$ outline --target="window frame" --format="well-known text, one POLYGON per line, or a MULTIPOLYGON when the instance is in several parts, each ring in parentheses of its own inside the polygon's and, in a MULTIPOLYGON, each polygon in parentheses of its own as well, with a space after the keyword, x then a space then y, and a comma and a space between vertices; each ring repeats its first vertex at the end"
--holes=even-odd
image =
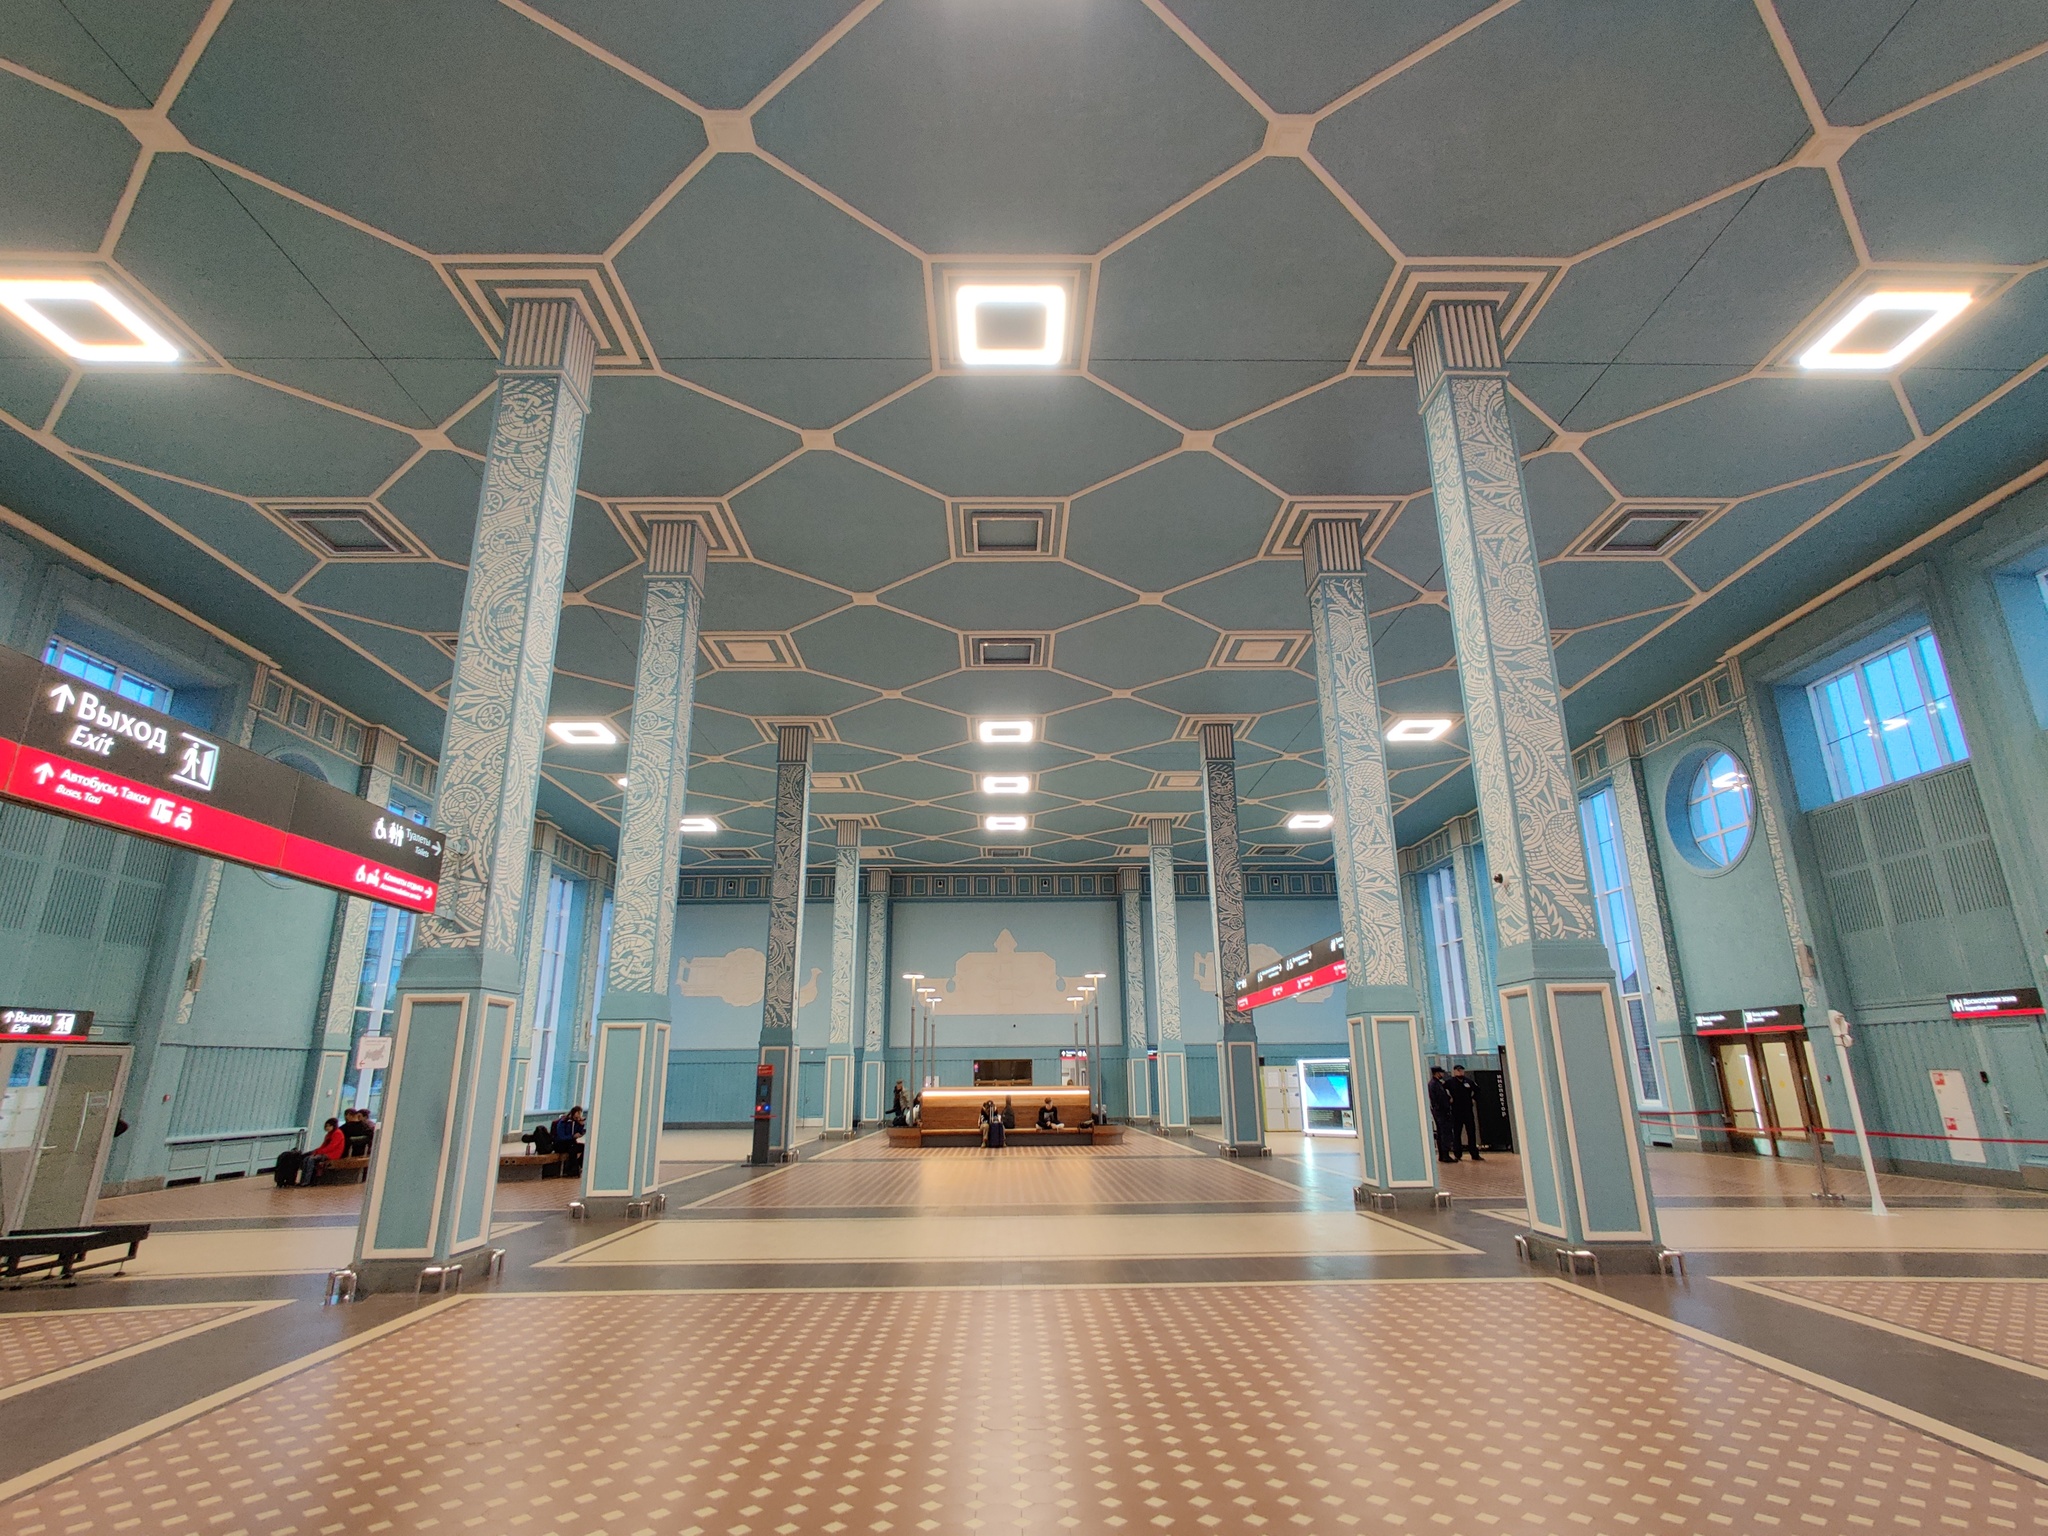
POLYGON ((45 645, 42 658, 44 664, 98 687, 110 689, 119 697, 161 713, 169 713, 176 691, 168 685, 59 634, 52 634, 45 645), (64 663, 74 658, 81 662, 102 668, 112 675, 112 681, 103 681, 64 663), (140 696, 124 684, 132 684, 148 691, 148 697, 140 696))
POLYGON ((1476 1053, 1477 1017, 1472 1004, 1464 919, 1459 903, 1455 867, 1449 860, 1417 875, 1418 899, 1427 921, 1426 959, 1446 1054, 1467 1055, 1476 1053))
POLYGON ((1686 833, 1715 872, 1731 871, 1743 860, 1754 841, 1757 825, 1757 806, 1754 782, 1746 765, 1730 749, 1720 748, 1702 757, 1691 770, 1685 792, 1686 833), (1718 786, 1713 770, 1724 758, 1741 777, 1742 820, 1739 824, 1726 821, 1721 815, 1721 802, 1729 790, 1718 786), (1713 815, 1712 831, 1702 832, 1699 813, 1709 808, 1713 815), (1741 844, 1731 852, 1727 843, 1738 829, 1742 833, 1741 844))
POLYGON ((1646 986, 1646 962, 1634 890, 1622 837, 1619 802, 1609 778, 1579 796, 1578 815, 1601 940, 1613 967, 1631 1056, 1630 1075, 1639 1108, 1667 1108, 1646 986))
MULTIPOLYGON (((1956 704, 1946 660, 1930 623, 1922 625, 1829 671, 1804 687, 1833 803, 1874 792, 1970 760, 1971 752, 1956 704), (1878 708, 1870 673, 1878 665, 1890 666, 1903 655, 1919 700, 1893 717, 1878 708), (1916 739, 1922 732, 1936 760, 1901 773, 1885 736, 1891 719, 1897 719, 1915 744, 1915 764, 1922 758, 1916 739), (1859 719, 1851 722, 1844 707, 1851 687, 1859 719), (1939 676, 1928 669, 1930 656, 1939 676)), ((2048 572, 2043 573, 2043 600, 2048 603, 2048 572)))

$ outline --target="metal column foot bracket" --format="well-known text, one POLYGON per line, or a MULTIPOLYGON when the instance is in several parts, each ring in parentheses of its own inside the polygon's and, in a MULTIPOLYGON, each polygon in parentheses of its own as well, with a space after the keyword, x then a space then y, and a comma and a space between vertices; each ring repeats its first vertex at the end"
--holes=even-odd
POLYGON ((1515 1233, 1513 1239, 1518 1259, 1526 1263, 1532 1261, 1530 1246, 1526 1233, 1515 1233))
POLYGON ((1354 1189, 1354 1203, 1360 1207, 1369 1206, 1375 1210, 1389 1210, 1398 1209, 1398 1197, 1392 1191, 1374 1191, 1362 1185, 1354 1189))
POLYGON ((668 1206, 668 1198, 665 1193, 656 1191, 649 1196, 649 1202, 653 1212, 658 1214, 665 1213, 668 1206))
POLYGON ((357 1272, 350 1267, 329 1271, 323 1305, 333 1305, 352 1301, 357 1298, 357 1272))
POLYGON ((636 1221, 649 1218, 651 1210, 651 1200, 644 1198, 627 1201, 624 1208, 625 1219, 636 1221))
POLYGON ((422 1268, 416 1286, 416 1295, 425 1294, 430 1285, 436 1294, 445 1294, 451 1287, 459 1292, 461 1288, 463 1270, 459 1263, 443 1265, 430 1265, 422 1268))
POLYGON ((585 1202, 579 1199, 571 1201, 568 1206, 568 1214, 572 1220, 588 1220, 588 1210, 585 1202))
POLYGON ((1846 1203, 1846 1197, 1843 1193, 1834 1191, 1814 1191, 1811 1195, 1812 1199, 1826 1204, 1841 1205, 1846 1203))
POLYGON ((1452 1197, 1449 1191, 1438 1189, 1434 1195, 1434 1207, 1447 1210, 1452 1207, 1452 1197))
POLYGON ((494 1279, 502 1276, 506 1259, 506 1249, 494 1248, 487 1253, 484 1269, 484 1277, 494 1279))
POLYGON ((1661 1247, 1656 1255, 1660 1271, 1676 1278, 1686 1278, 1687 1273, 1685 1256, 1682 1251, 1661 1247))
POLYGON ((1597 1276, 1600 1271, 1598 1254, 1590 1249, 1571 1249, 1560 1247, 1555 1252, 1555 1259, 1560 1272, 1573 1274, 1590 1273, 1597 1276))

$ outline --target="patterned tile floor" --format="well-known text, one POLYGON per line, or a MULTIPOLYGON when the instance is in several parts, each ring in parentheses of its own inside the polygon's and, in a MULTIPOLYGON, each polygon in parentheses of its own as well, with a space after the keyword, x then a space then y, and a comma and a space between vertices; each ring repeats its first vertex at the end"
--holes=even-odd
POLYGON ((104 1362, 264 1310, 241 1303, 93 1308, 0 1314, 0 1397, 11 1396, 87 1365, 104 1362))
POLYGON ((0 1504, 0 1534, 42 1536, 140 1532, 580 1532, 582 1536, 1114 1531, 1985 1532, 2048 1529, 2048 1484, 1561 1285, 1526 1279, 1325 1284, 507 1296, 444 1303, 0 1504))
POLYGON ((1846 1278, 1776 1279, 1748 1282, 1752 1289, 1814 1304, 1835 1313, 1897 1329, 1909 1335, 1943 1341, 2048 1372, 2048 1279, 1996 1279, 1846 1278))
POLYGON ((1302 1204, 1301 1189, 1247 1166, 1214 1159, 1173 1156, 1097 1158, 1086 1148, 991 1152, 967 1147, 966 1156, 801 1162, 697 1202, 704 1209, 734 1209, 968 1207, 994 1211, 1029 1206, 1082 1206, 1206 1203, 1302 1204))
MULTIPOLYGON (((1212 1155, 1212 1147, 1184 1138, 1167 1138, 1132 1128, 1120 1141, 1099 1146, 1007 1147, 999 1154, 1005 1158, 1048 1158, 1066 1160, 1177 1157, 1206 1157, 1212 1155)), ((883 1135, 865 1135, 837 1146, 823 1147, 806 1155, 811 1159, 836 1162, 879 1160, 896 1161, 980 1159, 990 1155, 981 1147, 939 1147, 927 1148, 891 1146, 883 1135)))

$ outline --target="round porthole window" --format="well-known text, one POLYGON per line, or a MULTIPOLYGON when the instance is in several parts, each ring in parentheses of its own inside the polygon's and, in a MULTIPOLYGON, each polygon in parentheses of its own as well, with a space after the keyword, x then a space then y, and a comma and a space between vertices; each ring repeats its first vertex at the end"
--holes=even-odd
POLYGON ((1666 819, 1673 843, 1689 865, 1710 874, 1730 869, 1742 858, 1752 840, 1755 817, 1754 789, 1746 766, 1726 748, 1708 747, 1687 755, 1671 778, 1666 803, 1666 819))

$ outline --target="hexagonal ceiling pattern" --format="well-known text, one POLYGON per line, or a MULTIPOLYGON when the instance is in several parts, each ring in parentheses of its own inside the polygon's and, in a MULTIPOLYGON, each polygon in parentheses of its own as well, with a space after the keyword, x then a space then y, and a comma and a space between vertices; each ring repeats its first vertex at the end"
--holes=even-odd
MULTIPOLYGON (((16 0, 0 43, 0 267, 102 275, 167 324, 195 359, 158 373, 77 367, 0 321, 0 499, 17 520, 134 576, 360 713, 436 745, 490 409, 498 305, 508 288, 573 287, 604 327, 557 657, 556 712, 629 721, 645 513, 686 510, 713 531, 689 805, 728 830, 685 858, 766 854, 775 720, 816 721, 818 816, 860 816, 895 860, 947 864, 988 858, 978 774, 1028 774, 1033 831, 998 856, 1069 863, 1116 857, 1142 814, 1179 816, 1190 854, 1202 838, 1193 720, 1237 720, 1243 832, 1261 858, 1292 846, 1281 821, 1324 798, 1307 612, 1288 533, 1318 507, 1370 515, 1376 654, 1389 712, 1461 712, 1421 438, 1397 322, 1421 287, 1460 280, 1503 296, 1516 416, 1568 708, 1581 732, 1662 695, 1758 626, 2008 483, 2048 454, 2047 11, 1919 0, 878 0, 459 0, 402 8, 361 0, 168 0, 146 7, 16 0), (1074 364, 1038 374, 962 372, 938 326, 949 271, 1057 276, 1081 297, 1074 364), (1878 281, 1969 286, 1983 302, 1896 376, 1802 377, 1789 352, 1878 281), (284 515, 294 505, 363 509, 396 546, 368 560, 311 548, 284 515), (1621 559, 1596 547, 1632 506, 1687 515, 1672 544, 1621 559), (973 551, 976 506, 1038 515, 1045 547, 1024 555, 973 551), (1031 748, 977 744, 976 716, 1038 720, 1031 748), (1011 641, 1032 665, 976 666, 988 639, 1011 641)), ((579 838, 614 842, 624 753, 549 748, 542 808, 579 838)), ((1471 803, 1458 735, 1391 759, 1404 840, 1471 803)))

